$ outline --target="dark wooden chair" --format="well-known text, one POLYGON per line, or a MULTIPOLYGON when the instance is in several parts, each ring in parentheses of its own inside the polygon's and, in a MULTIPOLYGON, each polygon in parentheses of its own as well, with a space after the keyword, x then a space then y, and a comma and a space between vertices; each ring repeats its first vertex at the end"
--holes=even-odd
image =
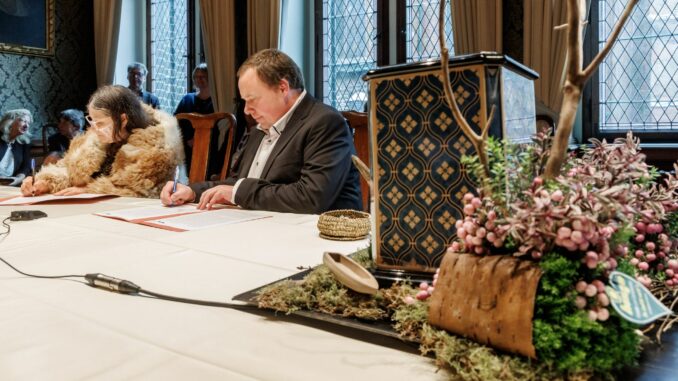
MULTIPOLYGON (((365 164, 371 168, 370 163, 370 157, 368 119, 368 113, 349 110, 351 111, 343 111, 342 114, 347 121, 353 132, 354 143, 357 155, 365 164)), ((361 188, 363 208, 365 211, 369 211, 369 204, 370 191, 367 183, 361 176, 361 188)))
POLYGON ((226 119, 228 123, 228 129, 225 141, 226 145, 225 156, 219 179, 223 180, 228 174, 234 131, 236 127, 236 119, 234 115, 230 113, 220 112, 210 114, 182 113, 176 115, 177 119, 189 120, 195 131, 192 153, 191 166, 189 170, 189 183, 192 183, 204 181, 207 173, 209 155, 210 151, 210 139, 212 134, 212 130, 219 120, 226 119))
POLYGON ((58 123, 48 123, 43 125, 41 131, 42 138, 42 142, 43 156, 49 155, 49 149, 48 140, 53 134, 59 133, 58 128, 58 123))
POLYGON ((41 137, 35 137, 31 142, 31 157, 35 159, 37 164, 41 165, 43 160, 49 153, 48 141, 49 137, 57 133, 58 133, 57 123, 47 123, 40 127, 41 137))

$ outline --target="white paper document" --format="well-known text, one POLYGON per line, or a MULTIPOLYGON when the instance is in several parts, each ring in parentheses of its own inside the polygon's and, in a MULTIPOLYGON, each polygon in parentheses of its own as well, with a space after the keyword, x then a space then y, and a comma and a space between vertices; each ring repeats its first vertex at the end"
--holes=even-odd
POLYGON ((40 196, 22 197, 22 196, 10 198, 0 202, 0 206, 7 205, 27 205, 47 202, 56 201, 69 201, 88 200, 105 197, 111 197, 111 195, 101 194, 94 194, 84 193, 79 195, 67 196, 57 196, 52 194, 40 196))
POLYGON ((198 210, 196 204, 187 204, 189 205, 184 205, 172 207, 159 206, 131 208, 109 211, 95 213, 95 215, 123 220, 126 221, 137 221, 151 219, 156 219, 171 216, 175 216, 188 214, 205 212, 205 210, 198 210))
POLYGON ((187 231, 198 230, 214 227, 244 222, 263 218, 272 217, 272 215, 265 212, 249 211, 228 208, 230 209, 213 210, 206 213, 190 214, 174 217, 165 218, 153 220, 151 224, 162 226, 168 228, 187 231))

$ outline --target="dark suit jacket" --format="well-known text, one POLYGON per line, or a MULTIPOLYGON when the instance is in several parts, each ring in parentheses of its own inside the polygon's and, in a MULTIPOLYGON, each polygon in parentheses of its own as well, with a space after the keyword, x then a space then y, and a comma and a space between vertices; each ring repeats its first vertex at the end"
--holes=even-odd
MULTIPOLYGON (((23 144, 15 142, 12 148, 12 153, 14 157, 14 172, 11 176, 16 176, 17 174, 22 173, 27 176, 31 175, 30 161, 31 163, 30 144, 23 144)), ((0 160, 4 157, 9 145, 4 140, 0 139, 0 160)))
MULTIPOLYGON (((328 210, 343 209, 362 209, 358 170, 351 163, 351 155, 355 153, 352 136, 344 118, 334 109, 316 100, 307 94, 297 107, 279 138, 265 165, 260 179, 250 178, 244 179, 237 190, 235 202, 243 208, 298 213, 321 213, 328 210)), ((234 156, 230 177, 221 182, 203 182, 190 185, 198 197, 207 189, 220 184, 233 185, 239 178, 246 178, 261 141, 266 135, 261 131, 252 127, 243 149, 234 156)))
POLYGON ((142 102, 147 104, 154 108, 154 109, 158 109, 159 107, 159 101, 158 97, 151 93, 146 91, 142 91, 141 98, 142 102))

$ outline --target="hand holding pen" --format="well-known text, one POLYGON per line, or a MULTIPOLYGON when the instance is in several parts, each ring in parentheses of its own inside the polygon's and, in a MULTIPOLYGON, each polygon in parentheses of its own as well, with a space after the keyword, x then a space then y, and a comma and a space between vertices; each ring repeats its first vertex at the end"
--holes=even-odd
MULTIPOLYGON (((35 180, 35 159, 33 158, 31 158, 31 171, 32 181, 34 184, 35 180)), ((32 196, 35 196, 35 188, 33 185, 32 189, 31 194, 32 192, 32 196)))
POLYGON ((195 194, 189 186, 184 185, 179 182, 179 168, 177 168, 175 172, 174 181, 168 181, 161 191, 160 198, 163 205, 170 206, 176 206, 191 202, 195 199, 195 194))
MULTIPOLYGON (((179 174, 180 170, 178 165, 175 170, 174 180, 173 181, 172 190, 170 195, 176 193, 179 174)), ((171 203, 170 206, 174 205, 173 201, 174 200, 170 199, 171 203)))

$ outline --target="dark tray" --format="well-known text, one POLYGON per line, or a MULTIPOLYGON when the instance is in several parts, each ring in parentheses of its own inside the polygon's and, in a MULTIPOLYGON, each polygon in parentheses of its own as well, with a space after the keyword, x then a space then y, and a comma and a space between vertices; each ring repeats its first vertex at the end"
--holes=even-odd
MULTIPOLYGON (((345 318, 340 316, 300 310, 287 315, 278 311, 265 309, 246 311, 260 315, 272 317, 329 331, 344 336, 396 349, 418 354, 418 343, 400 338, 388 322, 384 321, 369 321, 353 318, 345 318)), ((659 346, 655 343, 648 344, 641 353, 638 367, 627 367, 623 369, 624 379, 638 381, 675 380, 674 370, 675 362, 678 358, 678 330, 673 330, 663 335, 663 345, 659 346)), ((284 280, 301 280, 314 269, 309 269, 240 294, 234 297, 233 300, 241 301, 253 306, 257 305, 256 298, 257 292, 265 287, 284 280)), ((649 336, 654 338, 654 333, 649 336)))
MULTIPOLYGON (((371 321, 351 318, 311 311, 301 310, 287 314, 283 312, 263 308, 258 310, 250 311, 262 315, 272 316, 289 321, 310 326, 353 338, 414 353, 418 353, 418 343, 401 338, 388 321, 371 321)), ((233 300, 244 302, 250 305, 257 306, 256 296, 258 292, 264 288, 276 283, 287 280, 297 281, 302 279, 314 269, 306 270, 234 296, 233 300)))

